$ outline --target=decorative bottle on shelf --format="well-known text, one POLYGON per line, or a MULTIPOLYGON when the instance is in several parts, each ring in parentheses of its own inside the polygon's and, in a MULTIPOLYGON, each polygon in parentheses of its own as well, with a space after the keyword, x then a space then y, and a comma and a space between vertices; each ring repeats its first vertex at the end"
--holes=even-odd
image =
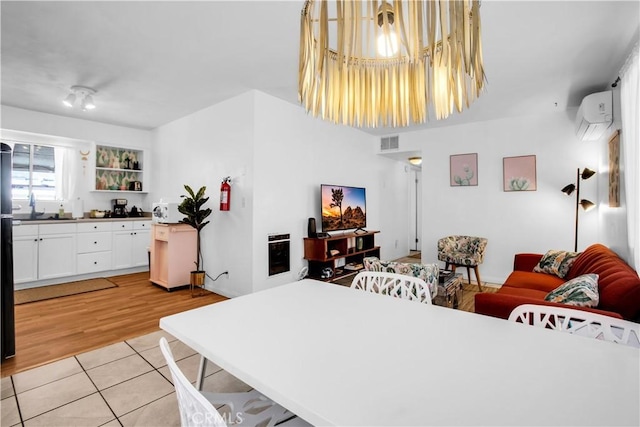
POLYGON ((63 204, 61 204, 58 212, 59 217, 62 218, 65 214, 64 208, 63 204))

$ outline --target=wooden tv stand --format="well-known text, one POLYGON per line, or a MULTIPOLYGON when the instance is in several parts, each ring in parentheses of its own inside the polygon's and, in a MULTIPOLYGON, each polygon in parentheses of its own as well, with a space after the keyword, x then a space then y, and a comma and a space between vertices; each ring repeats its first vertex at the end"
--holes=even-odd
POLYGON ((357 273, 362 267, 363 258, 373 256, 380 258, 380 247, 375 245, 375 236, 379 231, 353 232, 336 235, 326 238, 304 238, 304 259, 308 261, 309 271, 309 277, 321 280, 334 280, 348 275, 357 273), (324 268, 331 268, 334 273, 332 277, 326 278, 320 277, 324 268))

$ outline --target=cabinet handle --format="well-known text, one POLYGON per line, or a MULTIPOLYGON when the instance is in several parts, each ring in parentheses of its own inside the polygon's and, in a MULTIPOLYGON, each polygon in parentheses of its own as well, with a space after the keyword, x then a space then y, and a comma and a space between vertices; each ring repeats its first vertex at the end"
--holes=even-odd
POLYGON ((44 240, 42 239, 44 238, 39 238, 40 241, 44 240))
POLYGON ((94 241, 94 244, 97 244, 97 241, 94 241))
POLYGON ((35 240, 34 238, 34 242, 37 242, 38 241, 37 237, 35 240))
POLYGON ((97 225, 94 225, 94 229, 97 229, 97 225))
POLYGON ((94 261, 94 265, 97 265, 97 263, 98 262, 94 261))

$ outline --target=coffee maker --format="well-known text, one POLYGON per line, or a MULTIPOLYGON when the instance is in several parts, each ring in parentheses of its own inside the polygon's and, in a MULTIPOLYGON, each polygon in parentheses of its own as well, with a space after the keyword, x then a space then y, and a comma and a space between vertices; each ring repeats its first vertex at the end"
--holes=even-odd
POLYGON ((127 203, 128 203, 127 199, 113 199, 113 212, 112 217, 119 218, 123 218, 128 216, 126 208, 127 203))

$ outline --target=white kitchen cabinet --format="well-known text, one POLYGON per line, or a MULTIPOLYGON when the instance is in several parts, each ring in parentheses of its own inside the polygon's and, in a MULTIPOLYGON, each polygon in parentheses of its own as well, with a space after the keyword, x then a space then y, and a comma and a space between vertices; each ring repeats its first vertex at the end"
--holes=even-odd
POLYGON ((13 256, 14 278, 14 283, 23 283, 38 280, 38 225, 19 225, 13 227, 13 256))
POLYGON ((76 274, 76 224, 43 224, 39 225, 14 225, 13 232, 14 282, 17 284, 72 275, 76 274))
POLYGON ((150 243, 150 235, 151 221, 118 221, 113 223, 112 269, 118 269, 142 266, 148 265, 148 253, 147 249, 150 243))
POLYGON ((76 224, 59 224, 43 225, 39 225, 38 252, 38 279, 48 279, 67 276, 76 274, 76 224))
POLYGON ((148 266, 149 262, 149 250, 151 239, 151 221, 136 221, 134 224, 134 233, 132 243, 132 258, 133 266, 148 266))
POLYGON ((82 274, 110 270, 112 265, 112 222, 97 222, 93 223, 78 223, 77 262, 77 273, 82 274))

